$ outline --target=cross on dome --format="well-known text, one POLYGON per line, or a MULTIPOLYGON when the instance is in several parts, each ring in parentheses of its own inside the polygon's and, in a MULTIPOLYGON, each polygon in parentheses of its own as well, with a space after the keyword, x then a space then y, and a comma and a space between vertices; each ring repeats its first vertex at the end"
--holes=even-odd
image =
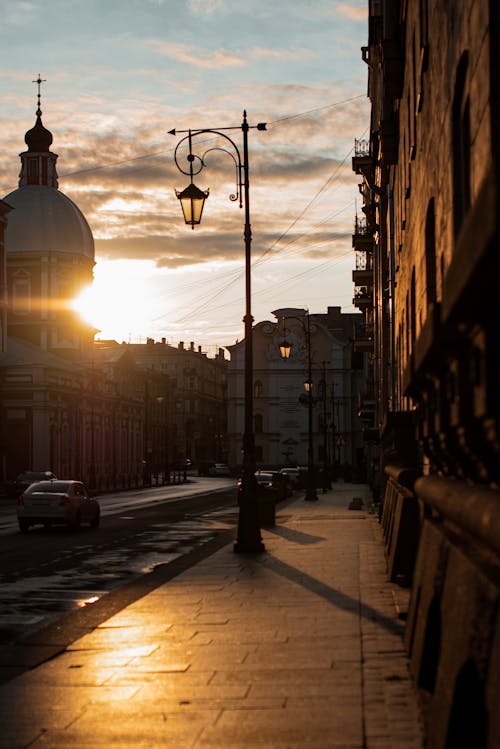
POLYGON ((45 79, 41 79, 41 76, 39 72, 37 79, 32 81, 32 82, 37 84, 38 86, 37 103, 37 110, 36 114, 40 115, 42 114, 41 109, 41 84, 47 80, 45 79))

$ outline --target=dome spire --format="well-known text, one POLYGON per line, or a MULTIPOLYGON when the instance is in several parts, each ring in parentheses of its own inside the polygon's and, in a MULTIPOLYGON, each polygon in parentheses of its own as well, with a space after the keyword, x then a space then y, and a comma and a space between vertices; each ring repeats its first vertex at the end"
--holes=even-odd
POLYGON ((37 100, 36 121, 34 127, 26 132, 24 139, 28 149, 20 155, 22 164, 19 182, 20 187, 27 185, 39 184, 58 188, 57 175, 55 165, 58 156, 49 150, 53 140, 52 133, 44 127, 41 117, 42 113, 41 106, 41 84, 47 81, 38 74, 38 78, 32 82, 38 85, 37 100))
POLYGON ((38 84, 37 105, 37 110, 36 112, 37 116, 41 116, 42 113, 41 108, 41 84, 47 80, 45 79, 41 79, 40 72, 37 79, 31 82, 38 84))

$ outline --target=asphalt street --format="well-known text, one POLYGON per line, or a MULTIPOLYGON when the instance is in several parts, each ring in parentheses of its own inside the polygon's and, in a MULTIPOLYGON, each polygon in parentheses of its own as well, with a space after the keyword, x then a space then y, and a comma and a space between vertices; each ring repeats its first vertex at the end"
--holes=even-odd
POLYGON ((221 537, 225 538, 233 529, 237 515, 235 486, 232 480, 193 478, 187 484, 100 496, 102 520, 98 531, 83 527, 76 532, 63 527, 45 528, 41 526, 30 529, 28 534, 19 534, 13 501, 3 500, 0 523, 2 542, 0 557, 0 647, 7 648, 15 643, 27 642, 41 630, 54 625, 59 631, 71 629, 70 619, 75 615, 78 622, 99 618, 98 611, 109 611, 118 600, 136 595, 138 590, 170 575, 172 571, 188 565, 221 537))

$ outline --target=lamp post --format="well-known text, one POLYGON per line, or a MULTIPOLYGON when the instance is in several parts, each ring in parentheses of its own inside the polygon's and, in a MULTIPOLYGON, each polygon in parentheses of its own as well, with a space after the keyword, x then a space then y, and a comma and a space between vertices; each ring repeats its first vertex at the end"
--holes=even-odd
POLYGON ((161 416, 163 429, 162 430, 162 438, 160 442, 163 461, 163 485, 170 483, 168 452, 168 420, 167 416, 168 412, 168 401, 166 397, 162 395, 156 396, 156 400, 161 409, 161 416))
MULTIPOLYGON (((313 436, 313 393, 312 370, 311 338, 310 321, 310 314, 306 311, 305 316, 307 323, 305 326, 303 319, 295 316, 289 316, 288 319, 295 319, 301 324, 306 337, 307 351, 307 380, 303 383, 307 394, 308 418, 308 468, 306 493, 304 497, 305 501, 318 501, 316 489, 313 436)), ((285 359, 289 359, 291 354, 292 345, 285 339, 279 346, 281 355, 285 359)))
POLYGON ((321 394, 323 410, 322 416, 323 422, 323 469, 324 473, 323 484, 323 494, 328 490, 326 489, 331 489, 330 462, 329 455, 328 432, 328 421, 327 398, 327 393, 326 362, 322 361, 322 372, 323 376, 322 383, 322 392, 321 394))
POLYGON ((262 122, 253 127, 248 124, 246 111, 244 111, 242 125, 233 127, 189 129, 177 131, 173 129, 168 134, 188 133, 177 144, 174 154, 175 163, 180 172, 190 177, 190 182, 187 188, 175 194, 180 200, 185 222, 193 228, 200 223, 205 200, 210 192, 201 190, 193 183, 193 177, 201 172, 206 165, 204 159, 209 152, 219 150, 229 154, 233 160, 236 168, 236 193, 228 197, 233 201, 239 200, 239 206, 245 208, 244 238, 245 248, 245 289, 246 307, 244 319, 245 340, 244 395, 245 404, 244 412, 243 459, 242 481, 239 502, 238 528, 234 551, 240 553, 244 552, 253 553, 265 551, 261 535, 257 499, 257 487, 255 477, 256 464, 253 419, 253 319, 251 311, 251 230, 250 219, 249 186, 248 129, 266 130, 266 124, 262 122), (192 152, 193 139, 208 134, 218 135, 231 145, 231 150, 219 147, 210 147, 200 156, 192 152), (224 131, 241 130, 243 134, 243 158, 237 145, 224 131), (188 170, 180 164, 178 159, 179 147, 187 141, 188 147, 188 170))
POLYGON ((152 452, 151 429, 151 416, 149 383, 147 375, 144 382, 144 421, 143 444, 143 459, 142 463, 143 467, 143 486, 151 486, 151 458, 152 452))

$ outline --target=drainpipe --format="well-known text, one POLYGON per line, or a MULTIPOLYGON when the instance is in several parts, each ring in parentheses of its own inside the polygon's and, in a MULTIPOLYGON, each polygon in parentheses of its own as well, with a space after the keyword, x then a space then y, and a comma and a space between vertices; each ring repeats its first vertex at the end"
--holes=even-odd
POLYGON ((391 373, 390 396, 391 401, 390 405, 390 409, 394 411, 396 407, 396 342, 395 317, 395 289, 396 285, 395 276, 396 269, 394 239, 394 201, 392 188, 388 184, 387 191, 389 218, 389 286, 388 292, 389 296, 389 316, 390 338, 390 369, 391 373))

